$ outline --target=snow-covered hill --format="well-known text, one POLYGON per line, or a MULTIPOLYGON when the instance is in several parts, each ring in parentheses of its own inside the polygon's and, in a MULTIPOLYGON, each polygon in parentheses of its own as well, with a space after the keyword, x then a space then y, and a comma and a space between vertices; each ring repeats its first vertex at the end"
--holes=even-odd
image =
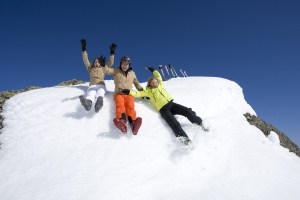
POLYGON ((194 142, 195 150, 189 150, 181 147, 180 143, 176 142, 172 131, 149 100, 135 99, 137 115, 143 118, 143 123, 137 136, 130 134, 125 135, 115 128, 112 121, 115 116, 115 108, 113 100, 114 81, 106 81, 107 91, 102 110, 96 114, 93 110, 86 112, 80 103, 78 96, 86 93, 88 83, 74 86, 59 86, 34 90, 17 95, 5 102, 3 107, 4 127, 0 136, 1 145, 0 156, 0 198, 6 200, 53 200, 100 200, 123 200, 192 199, 252 199, 300 199, 300 158, 279 145, 276 134, 272 133, 268 140, 261 131, 247 122, 243 114, 248 112, 255 115, 255 111, 245 101, 242 90, 236 83, 222 78, 200 77, 170 79, 164 83, 165 87, 172 95, 177 103, 190 107, 203 119, 205 124, 210 127, 211 132, 207 133, 190 124, 188 120, 181 116, 177 117, 183 128, 194 142))

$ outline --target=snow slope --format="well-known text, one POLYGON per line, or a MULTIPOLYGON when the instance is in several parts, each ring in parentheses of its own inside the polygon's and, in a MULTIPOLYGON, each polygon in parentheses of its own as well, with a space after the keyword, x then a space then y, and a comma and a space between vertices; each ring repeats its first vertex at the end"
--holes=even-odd
POLYGON ((174 134, 149 100, 135 99, 137 115, 143 118, 143 123, 137 136, 133 136, 130 132, 125 135, 115 128, 112 121, 115 116, 113 93, 114 85, 113 81, 106 81, 107 91, 104 101, 104 106, 98 114, 93 111, 86 112, 80 103, 78 96, 86 93, 88 83, 74 86, 59 86, 34 90, 17 95, 7 101, 3 107, 4 127, 0 136, 1 145, 0 156, 0 197, 4 200, 46 200, 50 199, 69 200, 115 200, 142 200, 221 199, 281 199, 300 199, 300 158, 279 145, 276 132, 267 139, 260 130, 248 123, 243 115, 244 113, 257 114, 245 100, 241 89, 236 83, 222 78, 204 77, 174 78, 163 83, 177 103, 190 107, 203 119, 205 124, 210 127, 211 132, 205 133, 182 116, 177 117, 183 128, 191 138, 195 146, 194 150, 187 149, 174 139, 174 134))

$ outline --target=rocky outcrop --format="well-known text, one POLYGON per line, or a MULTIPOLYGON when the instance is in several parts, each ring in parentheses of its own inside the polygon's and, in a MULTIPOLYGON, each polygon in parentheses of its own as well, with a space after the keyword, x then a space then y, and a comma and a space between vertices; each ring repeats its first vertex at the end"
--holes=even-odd
POLYGON ((80 80, 74 79, 71 80, 62 82, 56 86, 67 86, 80 84, 84 83, 86 83, 80 80))
MULTIPOLYGON (((2 108, 5 102, 5 101, 18 94, 24 92, 36 89, 39 89, 43 87, 34 86, 30 86, 25 89, 19 90, 12 90, 1 92, 0 93, 0 131, 3 127, 3 123, 2 125, 3 120, 2 115, 2 108)), ((67 86, 81 84, 86 82, 84 82, 80 80, 75 79, 71 80, 62 82, 56 86, 67 86)))
POLYGON ((252 125, 253 125, 262 131, 265 136, 268 136, 272 130, 274 132, 278 135, 280 141, 280 145, 288 149, 290 150, 288 151, 295 153, 299 158, 300 156, 300 150, 298 146, 293 142, 282 132, 277 129, 273 126, 267 123, 256 116, 255 115, 251 115, 248 113, 244 114, 244 115, 249 123, 252 125))

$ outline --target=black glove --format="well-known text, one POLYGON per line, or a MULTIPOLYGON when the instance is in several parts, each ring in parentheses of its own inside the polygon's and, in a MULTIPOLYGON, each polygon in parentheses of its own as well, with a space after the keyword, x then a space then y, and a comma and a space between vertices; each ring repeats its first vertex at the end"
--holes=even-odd
POLYGON ((115 50, 117 46, 117 45, 113 43, 109 46, 110 50, 110 55, 114 55, 115 54, 115 50))
POLYGON ((147 66, 146 65, 146 69, 151 71, 152 73, 155 69, 155 68, 147 66))
POLYGON ((100 64, 100 66, 105 67, 106 58, 105 57, 104 58, 102 54, 98 59, 98 60, 100 64))
POLYGON ((129 89, 122 89, 122 92, 128 95, 129 95, 130 91, 129 89))
POLYGON ((84 39, 79 40, 81 41, 82 49, 83 52, 86 51, 86 40, 84 39))

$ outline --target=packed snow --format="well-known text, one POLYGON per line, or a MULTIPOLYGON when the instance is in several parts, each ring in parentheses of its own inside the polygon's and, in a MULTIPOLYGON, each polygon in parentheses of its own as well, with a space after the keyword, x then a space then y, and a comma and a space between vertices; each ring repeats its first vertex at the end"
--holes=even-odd
MULTIPOLYGON (((174 97, 175 102, 191 108, 203 119, 204 124, 210 128, 210 132, 204 132, 197 126, 190 123, 185 117, 177 116, 178 120, 193 142, 195 148, 191 150, 175 140, 173 132, 149 100, 143 99, 135 99, 135 108, 138 116, 144 120, 137 136, 132 135, 129 128, 128 134, 123 134, 114 126, 115 108, 113 99, 114 81, 106 80, 107 91, 104 100, 104 107, 96 114, 93 108, 87 113, 81 105, 78 96, 86 94, 88 83, 72 86, 58 86, 34 90, 19 94, 5 102, 3 107, 4 127, 0 136, 1 147, 0 152, 0 198, 4 200, 100 200, 193 200, 206 199, 251 200, 255 199, 264 200, 300 199, 300 159, 295 154, 280 146, 278 136, 273 131, 268 138, 257 128, 249 124, 243 115, 244 113, 257 114, 245 100, 241 86, 232 81, 214 77, 188 77, 184 78, 174 78, 164 82, 165 89, 174 97)), ((147 83, 142 83, 143 88, 147 83)))

